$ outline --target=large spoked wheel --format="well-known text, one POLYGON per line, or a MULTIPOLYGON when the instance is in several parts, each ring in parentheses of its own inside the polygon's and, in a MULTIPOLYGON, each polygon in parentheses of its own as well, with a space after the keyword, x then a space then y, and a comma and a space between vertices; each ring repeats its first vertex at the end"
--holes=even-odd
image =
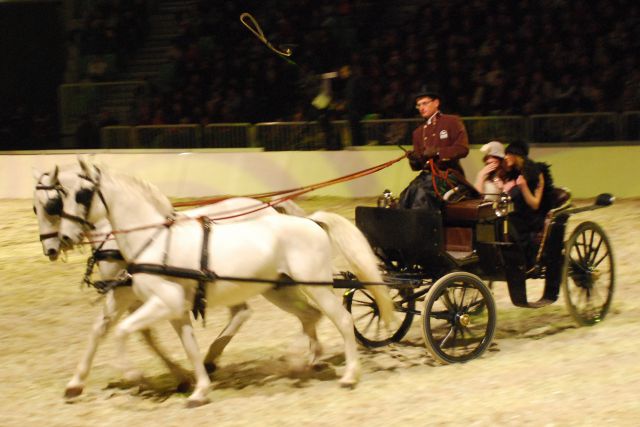
POLYGON ((596 223, 587 221, 578 225, 565 244, 565 251, 562 286, 566 305, 570 313, 578 324, 586 326, 593 325, 604 319, 610 307, 614 290, 614 262, 612 250, 608 238, 602 228, 596 223))
POLYGON ((371 293, 365 289, 351 289, 344 295, 343 302, 348 311, 352 314, 356 337, 360 343, 369 348, 381 347, 401 340, 407 333, 412 323, 415 312, 415 300, 413 296, 413 289, 409 287, 397 288, 389 288, 397 312, 404 316, 397 330, 393 331, 388 330, 380 316, 379 309, 371 293))
POLYGON ((495 332, 496 324, 496 310, 494 298, 488 287, 475 275, 464 272, 454 272, 446 275, 438 280, 429 292, 425 301, 423 313, 423 335, 427 349, 436 360, 444 364, 463 362, 479 357, 485 352, 491 343, 495 332))

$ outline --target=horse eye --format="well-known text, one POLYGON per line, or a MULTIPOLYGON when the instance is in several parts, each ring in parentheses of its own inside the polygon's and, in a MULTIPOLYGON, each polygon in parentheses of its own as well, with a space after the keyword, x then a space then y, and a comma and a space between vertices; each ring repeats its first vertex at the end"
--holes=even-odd
POLYGON ((33 205, 33 210, 34 214, 38 215, 37 214, 37 213, 35 205, 33 205))
POLYGON ((48 201, 44 207, 46 213, 50 216, 59 216, 62 214, 63 206, 61 198, 57 197, 58 198, 51 199, 48 201))
POLYGON ((76 194, 76 195, 75 199, 78 204, 82 204, 88 208, 91 202, 94 191, 89 189, 80 189, 76 194))

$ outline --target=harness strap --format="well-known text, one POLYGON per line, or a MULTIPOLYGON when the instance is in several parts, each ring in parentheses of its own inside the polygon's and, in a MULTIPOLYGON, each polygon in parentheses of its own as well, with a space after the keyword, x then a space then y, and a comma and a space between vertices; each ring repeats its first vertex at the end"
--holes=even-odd
POLYGON ((208 271, 203 271, 178 267, 173 267, 165 265, 145 263, 140 263, 136 264, 129 264, 127 267, 127 272, 132 275, 138 273, 154 274, 186 279, 191 279, 201 281, 213 281, 218 279, 218 277, 215 273, 208 271))
POLYGON ((96 228, 92 223, 83 218, 68 213, 63 210, 60 214, 61 218, 65 218, 71 220, 71 221, 79 223, 88 228, 91 230, 95 230, 96 228))
POLYGON ((117 287, 132 286, 132 278, 128 278, 124 280, 113 279, 115 280, 105 280, 93 282, 92 285, 97 290, 99 294, 105 294, 117 287))
POLYGON ((109 249, 107 250, 96 250, 93 256, 97 262, 102 261, 111 260, 115 260, 124 261, 124 257, 120 251, 115 249, 109 249))
POLYGON ((58 237, 58 233, 56 232, 51 232, 53 233, 41 234, 39 236, 40 241, 42 241, 53 238, 57 238, 58 237))
MULTIPOLYGON (((207 217, 199 217, 203 230, 203 236, 201 250, 200 271, 212 274, 208 267, 208 263, 209 255, 208 250, 211 227, 211 220, 207 217)), ((206 323, 206 307, 207 303, 206 296, 206 280, 198 280, 194 302, 192 311, 195 319, 201 316, 203 320, 203 323, 206 323)))

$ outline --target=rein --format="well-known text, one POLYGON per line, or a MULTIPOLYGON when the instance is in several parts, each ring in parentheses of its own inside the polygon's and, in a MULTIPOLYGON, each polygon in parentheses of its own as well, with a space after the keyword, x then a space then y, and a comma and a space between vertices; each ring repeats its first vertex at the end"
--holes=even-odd
MULTIPOLYGON (((287 194, 296 193, 283 200, 277 199, 272 204, 282 203, 282 202, 317 189, 326 187, 331 185, 349 181, 375 173, 396 163, 407 157, 406 151, 402 156, 378 165, 368 168, 340 177, 318 183, 296 188, 270 192, 250 194, 242 197, 254 198, 258 199, 263 198, 286 195, 287 194)), ((173 203, 174 207, 185 207, 200 206, 215 203, 229 198, 233 196, 218 197, 186 202, 181 202, 173 203)), ((214 218, 217 219, 227 219, 225 218, 214 218)))
POLYGON ((475 191, 474 187, 461 173, 454 169, 447 169, 444 171, 437 167, 433 159, 430 159, 426 162, 429 166, 431 172, 431 176, 432 186, 437 197, 441 200, 445 200, 438 188, 436 179, 441 179, 452 189, 456 187, 456 184, 449 179, 449 175, 453 175, 459 182, 459 184, 463 184, 470 189, 475 191))
MULTIPOLYGON (((112 230, 111 234, 115 235, 119 234, 123 234, 155 228, 170 226, 177 221, 190 220, 199 220, 206 218, 213 222, 222 220, 235 218, 260 211, 279 204, 315 190, 339 183, 346 182, 378 172, 404 159, 407 155, 405 152, 402 156, 375 166, 371 167, 340 177, 318 183, 296 188, 271 192, 248 195, 242 197, 257 198, 261 198, 277 196, 283 196, 264 203, 253 209, 245 210, 239 213, 231 215, 211 217, 207 216, 195 217, 182 217, 172 218, 161 223, 150 224, 132 228, 119 230, 112 230)), ((233 196, 213 198, 191 202, 180 202, 172 205, 175 207, 200 206, 215 203, 232 197, 233 196)), ((103 204, 108 209, 101 192, 99 190, 99 183, 94 182, 92 179, 83 175, 78 175, 82 178, 87 180, 95 185, 99 195, 103 200, 103 204)), ((69 219, 83 223, 84 219, 69 215, 69 219)), ((108 233, 92 233, 91 235, 95 237, 106 236, 108 233)), ((89 244, 96 243, 96 241, 88 241, 81 244, 89 244)))

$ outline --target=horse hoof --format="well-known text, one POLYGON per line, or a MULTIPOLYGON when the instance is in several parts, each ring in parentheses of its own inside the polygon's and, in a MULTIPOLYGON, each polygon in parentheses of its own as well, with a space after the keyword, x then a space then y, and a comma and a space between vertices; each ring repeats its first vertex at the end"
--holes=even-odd
POLYGON ((67 399, 71 399, 77 397, 82 394, 83 390, 83 386, 73 386, 65 389, 65 392, 64 397, 67 399))
POLYGON ((357 382, 340 382, 340 384, 341 388, 348 389, 352 390, 356 388, 356 386, 357 382))
POLYGON ((190 381, 186 380, 179 383, 176 389, 176 392, 181 393, 186 393, 190 390, 192 386, 190 381))
POLYGON ((207 373, 210 374, 214 373, 217 368, 217 365, 214 363, 216 362, 206 362, 204 365, 207 373))
POLYGON ((196 408, 207 404, 211 401, 207 398, 202 398, 204 399, 187 399, 186 406, 187 409, 196 408))

